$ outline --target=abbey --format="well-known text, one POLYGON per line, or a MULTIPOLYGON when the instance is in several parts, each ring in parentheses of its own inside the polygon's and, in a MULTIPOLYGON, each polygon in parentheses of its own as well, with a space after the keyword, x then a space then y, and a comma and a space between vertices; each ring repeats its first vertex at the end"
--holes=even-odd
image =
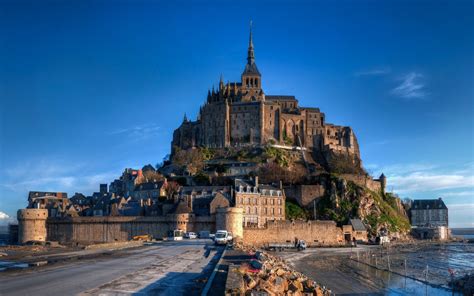
POLYGON ((240 82, 232 82, 224 83, 222 76, 217 90, 208 91, 207 100, 201 108, 196 121, 191 121, 185 116, 181 126, 173 132, 172 150, 196 147, 221 148, 235 146, 275 144, 286 146, 296 146, 306 148, 312 152, 323 152, 328 151, 349 154, 360 160, 359 149, 356 137, 351 127, 333 125, 325 121, 325 115, 318 108, 300 107, 296 98, 288 95, 267 95, 262 88, 262 76, 256 64, 252 36, 252 29, 250 32, 247 60, 240 82))

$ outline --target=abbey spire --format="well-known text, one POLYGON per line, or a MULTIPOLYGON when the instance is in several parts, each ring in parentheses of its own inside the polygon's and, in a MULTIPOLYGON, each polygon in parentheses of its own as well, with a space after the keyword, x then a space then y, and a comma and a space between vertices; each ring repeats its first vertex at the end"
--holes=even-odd
POLYGON ((252 28, 252 21, 250 21, 250 30, 249 41, 248 52, 248 56, 247 58, 248 64, 253 64, 255 63, 255 59, 253 43, 252 28))
POLYGON ((255 62, 255 57, 253 41, 252 22, 250 22, 250 26, 249 41, 248 48, 247 63, 245 66, 244 72, 242 74, 242 87, 249 89, 261 89, 261 75, 259 71, 255 62))

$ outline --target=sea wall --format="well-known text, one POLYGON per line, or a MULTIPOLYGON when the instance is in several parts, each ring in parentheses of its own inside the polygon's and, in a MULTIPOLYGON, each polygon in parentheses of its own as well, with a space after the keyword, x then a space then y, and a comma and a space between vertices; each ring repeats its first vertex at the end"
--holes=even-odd
POLYGON ((295 238, 305 240, 308 246, 329 246, 344 244, 342 228, 338 227, 334 221, 321 221, 317 220, 307 221, 289 221, 280 221, 268 222, 266 228, 244 228, 243 234, 244 244, 260 246, 271 243, 277 243, 294 242, 295 238))

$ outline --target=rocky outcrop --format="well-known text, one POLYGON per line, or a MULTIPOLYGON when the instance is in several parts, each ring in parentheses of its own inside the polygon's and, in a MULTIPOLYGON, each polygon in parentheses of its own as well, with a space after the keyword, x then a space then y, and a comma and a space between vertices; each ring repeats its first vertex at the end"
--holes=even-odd
POLYGON ((381 231, 379 230, 385 229, 394 234, 400 233, 404 234, 408 232, 410 227, 407 216, 400 199, 396 196, 389 193, 375 192, 365 187, 358 185, 353 182, 332 175, 326 182, 326 196, 318 201, 318 218, 329 219, 334 220, 340 224, 346 224, 350 218, 360 218, 368 228, 370 234, 375 235, 381 231))

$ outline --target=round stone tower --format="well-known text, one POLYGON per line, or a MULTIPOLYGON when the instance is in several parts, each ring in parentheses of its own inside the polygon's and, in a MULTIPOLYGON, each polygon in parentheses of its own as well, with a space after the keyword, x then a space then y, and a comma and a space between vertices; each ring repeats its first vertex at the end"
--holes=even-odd
POLYGON ((48 209, 20 209, 17 213, 17 218, 19 223, 18 238, 18 242, 21 244, 31 240, 40 241, 46 241, 47 233, 46 220, 48 217, 48 209))
POLYGON ((216 208, 216 230, 226 230, 232 233, 234 238, 240 237, 238 238, 243 238, 243 209, 235 207, 228 207, 224 208, 216 208))
POLYGON ((379 179, 381 186, 381 193, 384 194, 385 194, 386 186, 386 176, 382 173, 379 178, 379 179))

